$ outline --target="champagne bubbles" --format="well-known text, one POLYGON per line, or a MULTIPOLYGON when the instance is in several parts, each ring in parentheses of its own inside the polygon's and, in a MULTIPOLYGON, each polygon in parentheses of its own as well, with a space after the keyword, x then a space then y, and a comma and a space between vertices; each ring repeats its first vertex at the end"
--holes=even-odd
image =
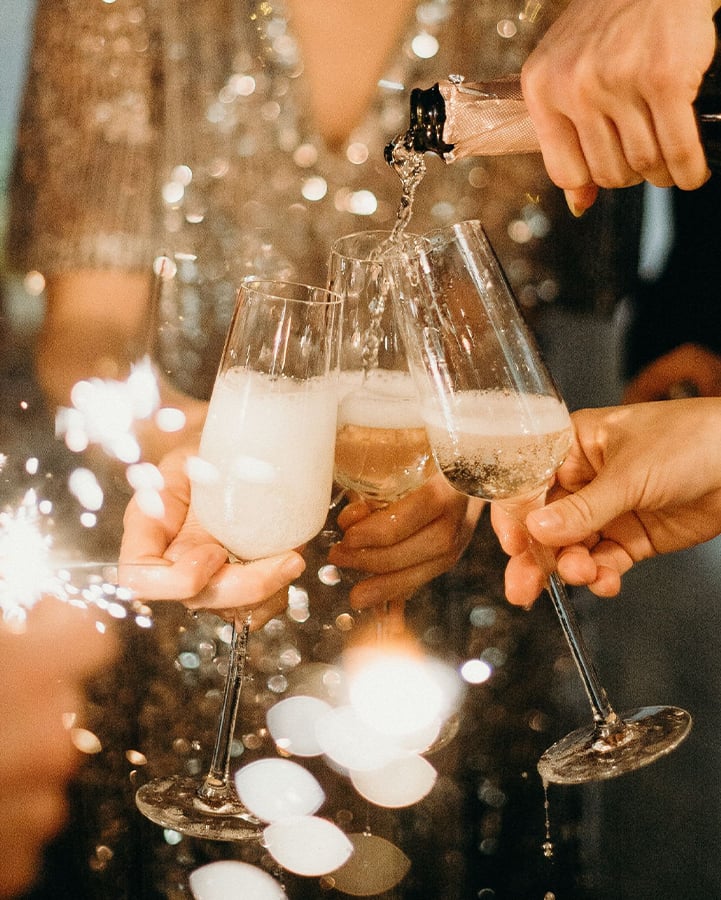
POLYGON ((217 861, 201 867, 190 874, 189 881, 193 897, 197 900, 226 900, 233 897, 246 897, 255 900, 287 900, 287 896, 278 882, 268 874, 255 866, 239 861, 217 861))

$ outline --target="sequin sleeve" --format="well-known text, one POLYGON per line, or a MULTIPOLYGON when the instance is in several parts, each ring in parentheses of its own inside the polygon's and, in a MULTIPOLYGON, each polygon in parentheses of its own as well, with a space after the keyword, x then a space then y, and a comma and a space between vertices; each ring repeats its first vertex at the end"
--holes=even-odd
POLYGON ((11 200, 7 250, 10 264, 21 271, 33 268, 48 273, 85 268, 141 268, 148 264, 152 252, 153 210, 158 153, 158 81, 150 6, 136 0, 118 0, 111 4, 91 0, 40 0, 34 26, 34 34, 20 119, 10 193, 11 200))

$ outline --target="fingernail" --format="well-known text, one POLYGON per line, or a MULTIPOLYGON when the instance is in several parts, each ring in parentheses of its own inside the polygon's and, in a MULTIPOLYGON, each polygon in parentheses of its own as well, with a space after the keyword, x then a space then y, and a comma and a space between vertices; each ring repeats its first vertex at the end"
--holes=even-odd
POLYGON ((581 218, 587 209, 577 206, 573 199, 567 198, 567 205, 570 211, 575 218, 581 218))
POLYGON ((208 552, 208 564, 216 568, 228 562, 228 553, 226 549, 218 544, 218 546, 212 545, 208 552))
POLYGON ((528 519, 533 521, 534 526, 543 529, 555 529, 559 527, 563 524, 562 515, 550 506, 539 510, 536 510, 529 514, 528 519))

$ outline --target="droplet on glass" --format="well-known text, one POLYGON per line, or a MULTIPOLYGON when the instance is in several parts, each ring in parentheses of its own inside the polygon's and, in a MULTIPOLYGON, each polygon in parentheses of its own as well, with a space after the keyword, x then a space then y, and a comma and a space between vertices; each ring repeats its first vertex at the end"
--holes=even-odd
POLYGON ((328 564, 321 567, 318 571, 318 577, 322 584, 329 586, 336 586, 342 581, 340 570, 335 566, 331 564, 328 564))

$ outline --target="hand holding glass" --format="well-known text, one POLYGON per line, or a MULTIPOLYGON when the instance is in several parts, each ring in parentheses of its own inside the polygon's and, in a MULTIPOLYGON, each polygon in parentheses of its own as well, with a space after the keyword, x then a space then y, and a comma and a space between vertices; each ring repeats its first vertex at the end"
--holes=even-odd
MULTIPOLYGON (((416 253, 391 253, 388 262, 398 299, 397 307, 411 367, 421 399, 422 413, 438 465, 451 484, 461 492, 496 502, 523 522, 530 507, 544 504, 547 487, 570 446, 572 433, 569 414, 548 373, 480 223, 474 221, 461 223, 426 236, 426 242, 416 253)), ((547 575, 547 586, 589 699, 593 715, 593 726, 576 730, 545 751, 537 767, 547 782, 578 783, 612 777, 648 764, 677 746, 690 730, 691 717, 677 707, 645 707, 619 716, 612 708, 587 652, 552 553, 531 539, 531 547, 547 575)))
MULTIPOLYGON (((190 473, 192 487, 191 506, 201 525, 225 546, 233 559, 249 561, 300 547, 321 530, 326 517, 332 488, 337 399, 337 356, 340 333, 342 300, 324 289, 284 282, 248 281, 241 287, 212 394, 198 454, 190 473)), ((135 797, 140 810, 155 823, 186 834, 221 840, 240 840, 259 836, 259 823, 246 811, 237 796, 230 774, 230 754, 243 678, 250 620, 248 615, 240 631, 233 630, 219 729, 209 772, 204 778, 173 776, 144 785, 135 797)))
MULTIPOLYGON (((360 497, 373 509, 383 508, 421 486, 436 470, 420 411, 416 390, 407 363, 407 357, 389 302, 387 277, 380 251, 387 245, 391 233, 387 231, 366 231, 343 236, 331 245, 328 272, 328 287, 343 298, 343 332, 340 357, 339 402, 335 457, 335 478, 338 485, 360 497)), ((393 609, 386 603, 378 608, 377 636, 384 639, 394 630, 402 631, 402 608, 393 609)), ((406 236, 405 241, 414 241, 413 236, 406 236)))

